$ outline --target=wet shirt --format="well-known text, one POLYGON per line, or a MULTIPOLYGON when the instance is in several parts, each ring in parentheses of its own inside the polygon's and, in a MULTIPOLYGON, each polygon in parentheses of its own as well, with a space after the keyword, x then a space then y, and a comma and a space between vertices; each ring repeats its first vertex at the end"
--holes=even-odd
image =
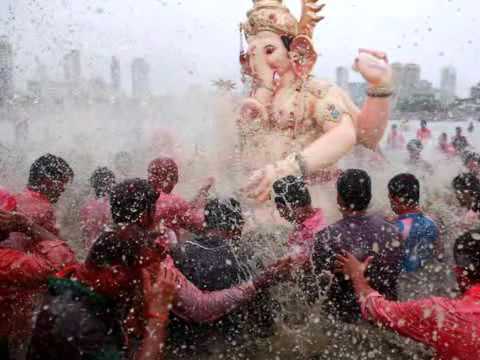
POLYGON ((288 241, 289 252, 293 254, 298 255, 303 258, 310 258, 313 249, 315 233, 317 233, 326 227, 326 220, 322 209, 314 209, 314 213, 301 224, 297 225, 294 231, 290 235, 288 241))
POLYGON ((189 203, 179 196, 172 194, 161 193, 156 203, 155 221, 157 224, 161 224, 175 232, 178 237, 182 229, 196 229, 200 232, 203 228, 203 223, 204 221, 203 212, 192 207, 189 203))
POLYGON ((405 259, 403 263, 403 269, 407 272, 413 272, 422 268, 425 264, 433 259, 434 245, 438 241, 439 233, 439 229, 433 220, 419 212, 417 213, 411 213, 402 215, 398 217, 395 223, 402 237, 405 253, 405 259))
POLYGON ((390 133, 387 140, 388 148, 396 150, 400 150, 404 149, 405 145, 405 139, 403 135, 403 134, 398 131, 396 131, 390 133))
MULTIPOLYGON (((370 285, 388 298, 397 299, 397 289, 398 277, 401 271, 404 257, 404 251, 401 244, 400 234, 395 226, 385 221, 382 217, 375 215, 361 215, 357 216, 347 216, 338 222, 327 227, 316 235, 312 257, 315 273, 319 276, 323 270, 334 274, 335 256, 343 250, 350 252, 362 262, 369 256, 373 256, 373 260, 367 271, 370 285)), ((346 279, 343 274, 335 274, 327 291, 327 299, 324 304, 327 311, 342 320, 350 322, 360 318, 360 309, 357 303, 351 281, 346 279)))
POLYGON ((101 198, 93 198, 87 201, 80 211, 81 228, 85 249, 89 249, 93 243, 100 235, 112 222, 109 199, 106 197, 101 198))
POLYGON ((30 247, 28 253, 5 247, 0 247, 0 336, 27 334, 36 297, 44 293, 47 278, 63 267, 75 263, 75 255, 66 243, 60 240, 39 241, 30 247))
POLYGON ((421 141, 423 143, 427 142, 431 139, 432 135, 430 129, 426 128, 422 128, 424 129, 419 129, 417 132, 417 139, 421 141))
POLYGON ((0 186, 0 210, 7 211, 11 211, 15 210, 16 206, 16 200, 14 196, 4 188, 0 186))
POLYGON ((377 292, 371 293, 361 300, 363 316, 390 328, 400 334, 425 344, 436 350, 438 360, 475 360, 480 359, 480 284, 469 289, 461 298, 453 299, 436 297, 422 300, 405 302, 401 303, 387 300, 377 292))
MULTIPOLYGON (((54 207, 46 197, 39 193, 28 189, 26 189, 22 192, 15 195, 16 205, 16 210, 25 215, 38 225, 42 227, 54 235, 58 235, 59 232, 56 219, 54 207)), ((11 233, 9 237, 2 245, 3 246, 23 251, 29 248, 32 244, 29 237, 20 233, 11 233)))

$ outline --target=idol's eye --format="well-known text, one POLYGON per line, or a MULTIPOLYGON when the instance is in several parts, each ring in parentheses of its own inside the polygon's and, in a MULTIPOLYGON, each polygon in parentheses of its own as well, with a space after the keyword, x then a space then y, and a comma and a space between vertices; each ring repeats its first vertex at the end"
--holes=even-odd
POLYGON ((268 55, 274 54, 272 53, 277 49, 272 45, 268 45, 263 49, 265 49, 265 53, 268 55))

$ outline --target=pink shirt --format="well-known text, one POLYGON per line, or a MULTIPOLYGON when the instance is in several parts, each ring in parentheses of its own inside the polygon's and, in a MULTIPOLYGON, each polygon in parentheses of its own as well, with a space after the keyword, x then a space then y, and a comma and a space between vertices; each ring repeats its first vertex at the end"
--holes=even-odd
POLYGON ((84 242, 85 249, 89 249, 93 243, 105 229, 109 225, 112 223, 111 213, 109 200, 106 196, 102 198, 95 198, 89 199, 81 209, 80 215, 82 235, 84 242))
POLYGON ((175 300, 172 310, 179 317, 187 321, 198 323, 205 323, 217 321, 226 314, 243 305, 251 301, 256 296, 256 291, 252 282, 247 282, 235 287, 228 289, 210 292, 201 290, 188 280, 175 265, 172 258, 169 255, 165 261, 166 268, 174 272, 178 281, 175 300))
MULTIPOLYGON (((54 235, 58 236, 59 232, 55 214, 55 211, 53 206, 47 198, 41 194, 27 189, 22 192, 14 196, 17 204, 16 210, 30 218, 33 222, 42 227, 54 235)), ((22 251, 28 250, 28 248, 32 245, 29 237, 20 233, 11 233, 8 239, 3 242, 2 246, 11 248, 22 251)))
POLYGON ((388 137, 387 143, 391 149, 403 149, 405 145, 405 139, 403 135, 398 131, 394 131, 396 132, 391 132, 388 137))
POLYGON ((377 292, 370 293, 366 298, 361 301, 362 313, 365 318, 374 320, 388 327, 402 335, 423 343, 435 349, 439 360, 480 360, 480 284, 469 289, 462 297, 454 299, 435 297, 416 301, 402 302, 388 301, 377 292))
POLYGON ((189 203, 179 196, 172 194, 161 193, 156 203, 155 223, 161 224, 175 232, 177 236, 180 234, 181 229, 196 229, 200 232, 203 228, 204 216, 201 210, 192 208, 189 203))
POLYGON ((294 231, 290 235, 288 241, 289 252, 295 255, 299 255, 300 257, 309 259, 312 253, 314 244, 315 234, 324 229, 327 225, 325 219, 324 214, 322 209, 314 209, 314 214, 301 224, 297 225, 294 231))

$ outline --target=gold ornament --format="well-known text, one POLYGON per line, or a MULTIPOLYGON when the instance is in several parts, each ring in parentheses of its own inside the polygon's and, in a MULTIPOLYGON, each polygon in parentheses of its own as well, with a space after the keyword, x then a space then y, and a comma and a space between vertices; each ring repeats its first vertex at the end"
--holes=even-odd
POLYGON ((255 35, 262 31, 272 31, 282 36, 284 35, 294 37, 300 35, 305 35, 310 38, 313 36, 313 32, 316 24, 325 18, 317 14, 324 8, 325 4, 317 5, 318 0, 302 0, 302 14, 299 22, 291 13, 288 8, 283 5, 283 0, 254 0, 254 7, 247 13, 248 21, 242 25, 246 37, 255 35))

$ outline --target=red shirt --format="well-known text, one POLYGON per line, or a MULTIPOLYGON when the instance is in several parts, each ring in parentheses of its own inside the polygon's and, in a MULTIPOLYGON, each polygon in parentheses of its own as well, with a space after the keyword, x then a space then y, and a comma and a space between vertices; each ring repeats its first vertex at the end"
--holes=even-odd
POLYGON ((430 129, 426 128, 422 129, 422 128, 417 131, 417 139, 421 141, 421 142, 425 142, 431 139, 432 136, 431 133, 430 129))
MULTIPOLYGON (((27 216, 29 218, 35 223, 55 235, 59 234, 54 207, 46 197, 39 193, 25 188, 23 192, 15 195, 16 205, 16 210, 27 216)), ((2 243, 2 246, 23 251, 27 249, 32 245, 30 240, 26 235, 19 233, 11 233, 8 239, 2 243)))
POLYGON ((65 242, 58 240, 37 242, 31 246, 28 253, 0 246, 0 336, 27 336, 31 330, 32 314, 36 301, 45 291, 47 278, 66 265, 75 264, 75 255, 65 242))
POLYGON ((189 230, 194 229, 199 231, 203 231, 203 224, 204 220, 203 211, 192 207, 189 203, 179 196, 172 194, 161 193, 156 203, 155 223, 161 224, 174 231, 178 237, 180 233, 181 229, 188 229, 189 230))
POLYGON ((15 210, 16 206, 16 202, 15 197, 2 187, 0 187, 0 209, 6 211, 11 211, 15 210))
POLYGON ((403 149, 405 145, 405 139, 403 135, 398 131, 393 132, 393 130, 389 135, 387 141, 389 148, 394 149, 403 149))
POLYGON ((89 199, 80 210, 80 217, 83 240, 84 240, 85 249, 88 250, 94 242, 105 229, 109 225, 112 223, 109 199, 105 197, 100 199, 96 198, 89 199))
POLYGON ((314 237, 316 233, 324 229, 327 225, 325 219, 324 214, 322 209, 314 209, 314 213, 301 224, 297 225, 294 231, 290 235, 288 241, 289 252, 309 259, 313 250, 314 242, 314 237))
POLYGON ((480 284, 473 287, 462 296, 456 299, 434 297, 417 301, 399 302, 388 301, 377 292, 370 293, 362 302, 362 313, 365 318, 370 318, 392 329, 402 335, 423 343, 435 349, 439 360, 480 360, 480 284))

